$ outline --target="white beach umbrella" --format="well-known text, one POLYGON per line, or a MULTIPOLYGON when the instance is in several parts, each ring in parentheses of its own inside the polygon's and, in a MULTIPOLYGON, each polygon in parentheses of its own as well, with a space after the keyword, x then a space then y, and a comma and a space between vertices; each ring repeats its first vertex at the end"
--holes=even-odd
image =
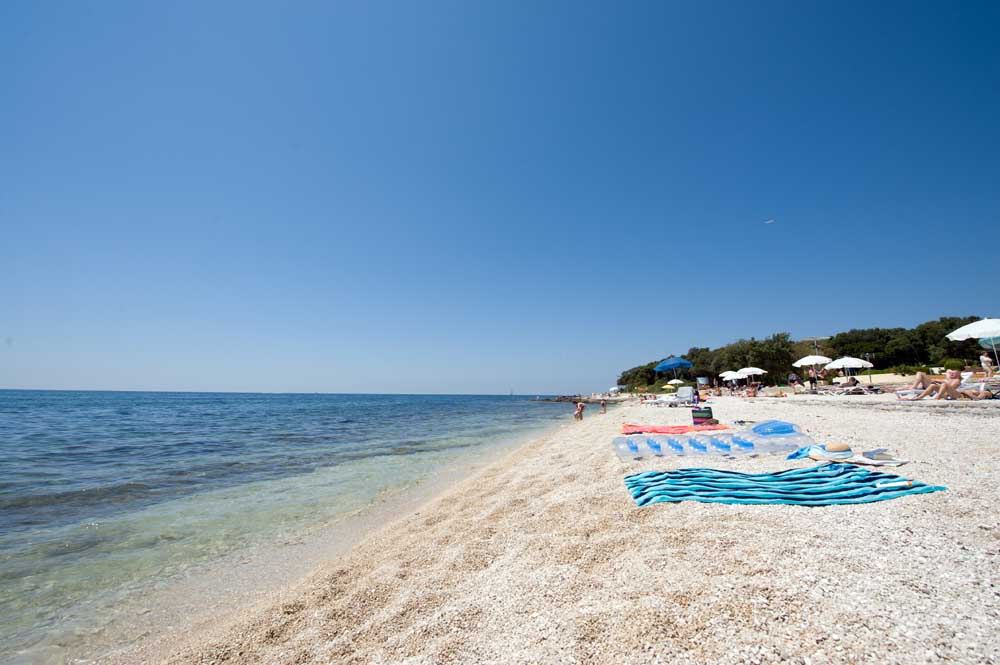
POLYGON ((800 367, 813 366, 813 374, 810 380, 810 385, 814 386, 816 378, 819 373, 816 368, 827 363, 832 362, 832 359, 821 355, 810 355, 799 359, 793 363, 793 367, 800 367))
POLYGON ((754 376, 762 375, 767 373, 767 371, 760 368, 754 367, 745 367, 737 371, 740 377, 749 379, 749 377, 754 376))
POLYGON ((677 379, 673 379, 667 382, 670 385, 680 385, 684 383, 684 381, 677 379))
MULTIPOLYGON (((959 341, 976 338, 977 339, 1000 337, 1000 319, 986 318, 966 325, 950 333, 946 337, 950 340, 955 341, 959 341)), ((997 354, 996 344, 994 339, 990 339, 990 346, 991 346, 998 365, 1000 365, 1000 358, 997 354)))
POLYGON ((867 361, 857 358, 845 356, 826 364, 824 369, 851 369, 872 368, 873 364, 867 361))
POLYGON ((719 376, 723 381, 728 382, 734 382, 744 378, 742 375, 735 371, 728 370, 719 374, 719 376))
POLYGON ((825 365, 825 369, 848 369, 869 368, 873 367, 873 364, 862 359, 852 357, 844 356, 825 365))
POLYGON ((821 355, 809 355, 798 360, 793 363, 793 367, 799 367, 823 365, 832 362, 832 359, 821 355))

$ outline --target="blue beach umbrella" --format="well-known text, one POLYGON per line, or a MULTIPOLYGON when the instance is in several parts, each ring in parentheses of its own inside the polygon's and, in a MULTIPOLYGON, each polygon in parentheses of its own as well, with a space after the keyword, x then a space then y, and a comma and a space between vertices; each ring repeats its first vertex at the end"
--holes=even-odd
POLYGON ((986 337, 979 339, 979 343, 980 347, 986 350, 990 350, 994 349, 998 346, 1000 346, 1000 336, 995 336, 993 337, 986 337))
POLYGON ((671 357, 661 362, 654 367, 654 372, 660 372, 669 370, 673 370, 676 377, 676 370, 680 368, 690 368, 694 365, 685 359, 677 357, 671 357))
POLYGON ((689 368, 693 366, 691 362, 679 357, 671 357, 661 362, 653 368, 655 372, 664 371, 682 368, 689 368))

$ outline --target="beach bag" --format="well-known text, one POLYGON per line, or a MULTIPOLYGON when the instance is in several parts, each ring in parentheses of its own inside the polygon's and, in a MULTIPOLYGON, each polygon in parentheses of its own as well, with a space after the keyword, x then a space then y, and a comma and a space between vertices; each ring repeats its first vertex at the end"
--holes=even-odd
POLYGON ((714 418, 713 417, 712 407, 704 407, 700 408, 696 408, 692 409, 692 417, 694 425, 703 425, 707 421, 714 418))

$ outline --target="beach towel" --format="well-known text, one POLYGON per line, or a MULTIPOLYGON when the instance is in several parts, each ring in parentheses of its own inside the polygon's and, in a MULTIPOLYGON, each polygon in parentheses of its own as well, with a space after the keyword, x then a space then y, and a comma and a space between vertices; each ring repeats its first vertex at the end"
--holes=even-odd
POLYGON ((800 448, 787 456, 788 460, 809 458, 818 461, 832 461, 853 464, 876 466, 898 466, 909 463, 908 460, 897 458, 888 453, 888 449, 882 448, 868 451, 858 454, 849 448, 843 451, 829 451, 825 445, 812 445, 800 448))
POLYGON ((809 506, 868 503, 896 498, 904 495, 942 491, 947 487, 927 485, 921 482, 882 472, 865 469, 849 464, 830 463, 803 469, 792 469, 774 473, 752 474, 705 468, 692 468, 666 472, 647 472, 629 475, 624 478, 626 487, 639 507, 654 503, 690 500, 709 503, 744 504, 783 504, 809 506))
POLYGON ((690 432, 729 429, 729 425, 683 425, 661 426, 640 425, 632 424, 624 424, 622 427, 622 434, 638 434, 643 433, 666 434, 682 434, 690 432))

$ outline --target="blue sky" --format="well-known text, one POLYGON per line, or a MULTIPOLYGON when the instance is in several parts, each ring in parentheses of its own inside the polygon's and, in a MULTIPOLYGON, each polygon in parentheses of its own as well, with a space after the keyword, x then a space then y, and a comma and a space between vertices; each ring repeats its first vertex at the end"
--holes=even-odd
POLYGON ((0 238, 0 387, 375 392, 571 392, 605 388, 625 368, 689 348, 784 330, 805 337, 854 327, 912 325, 942 315, 999 315, 992 268, 1000 219, 1000 41, 994 37, 1000 9, 996 3, 652 3, 280 2, 72 3, 11 1, 0 6, 0 238))

